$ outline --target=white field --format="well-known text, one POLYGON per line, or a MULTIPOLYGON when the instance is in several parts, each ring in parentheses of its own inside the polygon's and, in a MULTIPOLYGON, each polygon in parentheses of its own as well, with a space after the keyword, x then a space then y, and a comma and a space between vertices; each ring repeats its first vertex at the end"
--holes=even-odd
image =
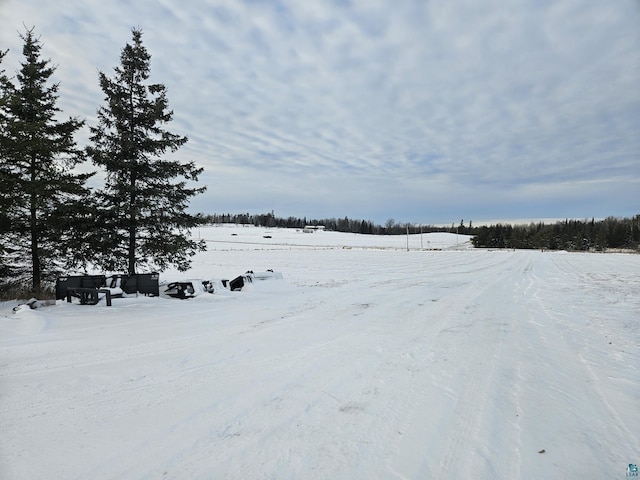
POLYGON ((285 279, 254 283, 246 291, 204 295, 188 300, 139 297, 113 300, 113 307, 66 304, 11 314, 12 303, 0 304, 0 479, 577 479, 624 478, 627 464, 640 462, 640 255, 471 250, 467 237, 445 234, 422 235, 412 235, 408 252, 405 238, 221 226, 203 228, 195 233, 208 241, 209 252, 197 255, 192 270, 184 274, 169 272, 160 277, 166 281, 185 278, 231 278, 249 269, 281 271, 285 279))

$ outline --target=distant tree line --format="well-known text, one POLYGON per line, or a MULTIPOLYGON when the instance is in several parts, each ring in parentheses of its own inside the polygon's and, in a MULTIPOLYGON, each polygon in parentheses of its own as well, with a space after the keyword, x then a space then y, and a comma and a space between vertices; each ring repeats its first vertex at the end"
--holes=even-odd
POLYGON ((627 249, 638 250, 640 246, 640 214, 630 218, 620 218, 609 217, 603 220, 567 220, 548 225, 543 223, 532 223, 528 225, 520 225, 498 224, 490 226, 483 226, 475 229, 472 243, 476 247, 564 250, 571 251, 603 251, 607 249, 627 249))
POLYGON ((322 225, 328 230, 341 232, 380 235, 401 235, 419 233, 446 232, 472 236, 473 246, 480 248, 506 248, 581 251, 603 251, 607 249, 627 249, 638 250, 640 246, 640 215, 630 218, 618 218, 610 217, 603 220, 564 220, 554 224, 534 223, 526 225, 496 224, 489 226, 474 227, 470 220, 466 226, 464 220, 447 227, 406 223, 397 223, 391 218, 383 225, 366 220, 343 218, 310 219, 290 216, 285 218, 276 216, 272 212, 261 214, 242 213, 238 214, 213 214, 203 215, 202 219, 205 224, 232 224, 253 225, 259 227, 298 228, 322 225))
POLYGON ((205 224, 230 224, 253 225, 259 227, 295 228, 300 229, 306 226, 324 226, 326 230, 350 233, 381 235, 405 235, 408 229, 410 233, 417 233, 448 232, 464 234, 469 234, 473 229, 470 222, 469 227, 465 227, 463 222, 458 226, 447 227, 406 223, 397 223, 392 219, 387 220, 384 226, 367 220, 343 218, 306 219, 307 217, 300 218, 291 216, 285 218, 275 216, 273 212, 264 214, 251 214, 247 213, 233 214, 211 214, 201 216, 205 224))

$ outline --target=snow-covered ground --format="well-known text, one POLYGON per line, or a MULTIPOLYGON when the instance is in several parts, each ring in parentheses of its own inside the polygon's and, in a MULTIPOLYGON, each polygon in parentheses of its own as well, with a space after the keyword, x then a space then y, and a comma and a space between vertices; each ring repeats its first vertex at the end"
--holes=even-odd
POLYGON ((11 313, 12 303, 0 304, 0 478, 13 479, 468 479, 547 479, 624 478, 627 464, 640 462, 640 255, 472 250, 466 237, 447 234, 412 235, 408 251, 405 237, 384 237, 216 225, 198 230, 195 235, 207 240, 209 251, 198 255, 189 273, 166 272, 160 279, 231 278, 248 270, 282 272, 284 279, 254 283, 244 291, 202 295, 190 300, 139 297, 113 300, 113 307, 66 304, 11 313))

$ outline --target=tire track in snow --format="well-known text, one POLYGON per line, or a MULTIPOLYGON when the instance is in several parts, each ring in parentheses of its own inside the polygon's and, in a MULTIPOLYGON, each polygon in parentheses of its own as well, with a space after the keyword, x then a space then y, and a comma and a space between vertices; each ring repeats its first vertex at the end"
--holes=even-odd
MULTIPOLYGON (((452 476, 460 478, 507 478, 500 475, 499 466, 493 464, 490 453, 479 448, 487 443, 489 433, 483 423, 483 413, 492 409, 496 391, 500 384, 496 382, 496 369, 503 360, 502 355, 505 333, 496 334, 496 329, 504 330, 504 325, 508 328, 509 319, 502 319, 500 309, 494 305, 513 300, 514 278, 520 277, 520 267, 518 258, 507 253, 498 264, 481 268, 488 276, 470 284, 457 295, 458 310, 453 317, 468 320, 463 326, 468 332, 464 338, 456 332, 455 339, 461 342, 455 354, 457 365, 454 369, 456 375, 465 377, 462 390, 449 393, 454 406, 448 415, 447 439, 439 450, 437 468, 433 478, 446 478, 452 476), (465 356, 465 351, 473 354, 465 356)), ((451 326, 441 332, 450 332, 451 326)))

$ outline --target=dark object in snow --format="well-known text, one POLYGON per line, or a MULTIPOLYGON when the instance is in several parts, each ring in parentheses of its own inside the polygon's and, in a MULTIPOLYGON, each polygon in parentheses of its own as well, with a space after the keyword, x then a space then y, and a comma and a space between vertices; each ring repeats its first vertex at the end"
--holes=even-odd
POLYGON ((192 282, 191 281, 187 282, 173 282, 167 285, 167 288, 164 293, 174 298, 181 298, 179 299, 191 298, 195 296, 196 292, 192 282))
POLYGON ((12 309, 14 313, 28 309, 32 309, 31 310, 46 306, 55 305, 56 300, 37 300, 36 298, 32 298, 27 301, 18 305, 12 309))
POLYGON ((37 299, 33 298, 32 298, 26 302, 25 301, 25 305, 27 305, 31 308, 29 309, 35 309, 42 305, 41 304, 37 299))
POLYGON ((65 299, 69 302, 71 296, 79 298, 81 304, 95 305, 103 297, 99 294, 107 295, 107 303, 110 304, 111 297, 120 297, 124 294, 141 294, 155 296, 159 296, 159 273, 149 273, 147 274, 118 274, 107 277, 103 275, 87 275, 59 277, 56 282, 56 299, 65 299))
POLYGON ((180 281, 169 283, 163 293, 170 297, 184 299, 191 298, 204 293, 215 293, 216 289, 216 282, 209 280, 189 280, 185 281, 180 281))
POLYGON ((224 279, 217 279, 205 280, 197 279, 178 281, 170 283, 164 286, 163 295, 175 298, 184 299, 191 298, 206 293, 213 294, 221 290, 240 291, 248 284, 252 283, 256 280, 279 279, 283 278, 282 274, 269 269, 268 271, 255 273, 251 270, 246 271, 245 274, 238 276, 232 280, 224 279))
POLYGON ((540 454, 544 454, 546 451, 545 449, 543 449, 537 452, 540 454))
POLYGON ((112 298, 110 289, 106 288, 97 289, 93 288, 68 288, 67 291, 66 298, 68 303, 72 303, 72 297, 76 297, 80 299, 80 305, 95 305, 99 302, 103 294, 106 301, 106 306, 111 306, 112 304, 111 300, 112 298))
POLYGON ((139 293, 150 296, 159 296, 159 273, 148 273, 144 274, 121 275, 122 280, 121 287, 124 292, 128 294, 134 294, 139 293))
POLYGON ((231 291, 235 291, 240 290, 243 288, 246 283, 251 283, 252 279, 251 274, 247 274, 249 275, 241 275, 237 277, 229 282, 229 287, 231 291))
POLYGON ((241 290, 246 284, 251 283, 255 280, 283 279, 282 273, 278 272, 274 272, 272 269, 266 270, 268 271, 253 273, 255 271, 249 270, 243 275, 237 277, 229 282, 229 287, 231 291, 241 290))
POLYGON ((90 288, 97 289, 103 286, 105 279, 105 275, 82 275, 78 276, 69 276, 59 277, 56 282, 56 300, 65 299, 67 295, 67 290, 70 288, 90 288))
MULTIPOLYGON (((218 283, 211 280, 204 280, 206 281, 202 281, 202 288, 208 293, 215 293, 216 289, 216 283, 218 283)), ((218 287, 219 289, 219 284, 218 287)))

